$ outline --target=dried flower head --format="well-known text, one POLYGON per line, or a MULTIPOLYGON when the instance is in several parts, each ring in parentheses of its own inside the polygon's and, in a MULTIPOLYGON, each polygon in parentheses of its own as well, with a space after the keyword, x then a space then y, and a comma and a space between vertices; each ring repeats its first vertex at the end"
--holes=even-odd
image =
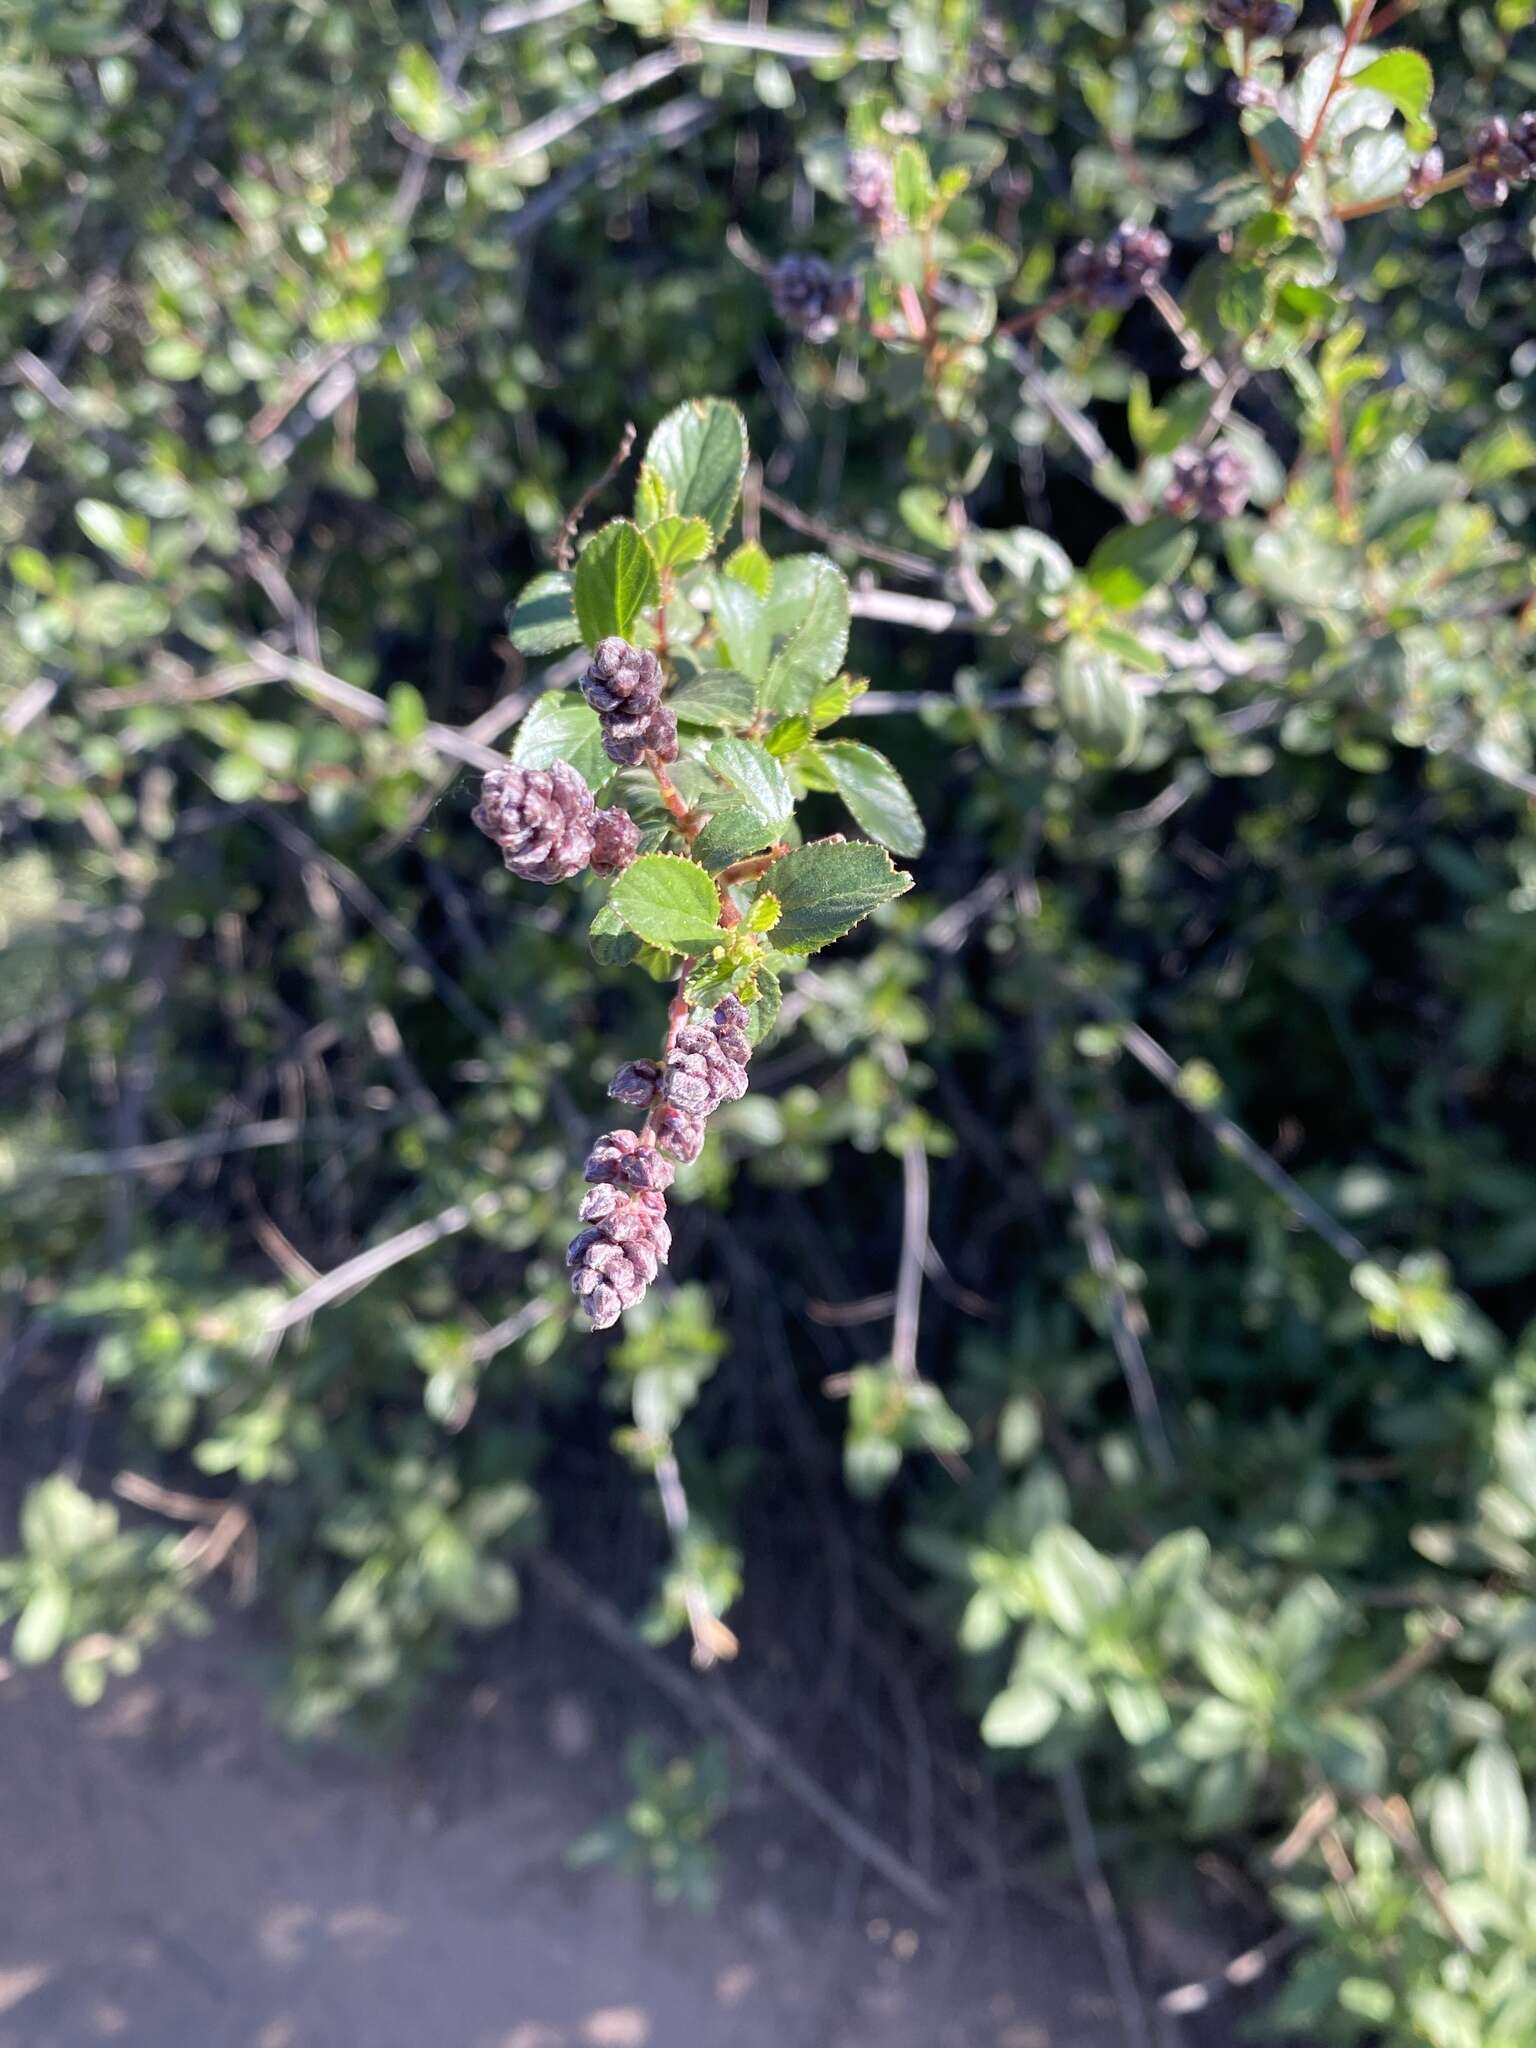
POLYGON ((588 867, 594 848, 596 805, 582 776, 565 762, 556 762, 546 769, 525 769, 511 764, 489 771, 483 779, 480 799, 472 814, 475 824, 500 846, 506 868, 523 879, 551 884, 571 878, 588 867))
POLYGON ((1186 519, 1218 519, 1235 517, 1247 504, 1252 475, 1246 462, 1232 448, 1221 446, 1209 450, 1183 449, 1173 459, 1173 475, 1164 497, 1165 508, 1176 517, 1186 519))
POLYGON ((1064 267, 1067 286, 1095 307, 1124 311, 1143 291, 1160 284, 1172 250, 1167 236, 1154 227, 1140 228, 1125 222, 1102 245, 1084 240, 1070 254, 1064 267))
POLYGON ((822 258, 815 255, 791 254, 781 259, 768 273, 768 286, 776 314, 789 327, 814 343, 832 340, 841 326, 854 317, 862 301, 862 284, 856 276, 836 271, 822 258))

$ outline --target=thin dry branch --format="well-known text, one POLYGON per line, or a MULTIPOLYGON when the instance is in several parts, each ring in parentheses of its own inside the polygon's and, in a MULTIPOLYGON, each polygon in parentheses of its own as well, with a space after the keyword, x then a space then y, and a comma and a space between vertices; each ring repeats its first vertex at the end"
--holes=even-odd
POLYGON ((544 1556, 531 1567, 535 1579, 567 1611, 632 1664, 695 1724, 717 1723, 807 1811, 853 1855, 892 1885, 906 1900, 937 1920, 949 1916, 949 1901, 893 1848, 874 1834, 809 1775, 768 1729, 726 1691, 721 1680, 696 1679, 636 1638, 620 1612, 556 1558, 544 1556))
POLYGON ((274 1314, 265 1328, 269 1341, 342 1297, 355 1293, 398 1264, 437 1243, 495 1215, 504 1206, 505 1196, 497 1191, 485 1191, 468 1201, 451 1204, 435 1217, 400 1232, 361 1253, 322 1276, 274 1314))
POLYGON ((1129 1946, 1103 1867, 1079 1771, 1074 1763, 1065 1765, 1055 1777, 1067 1827, 1069 1842, 1081 1889, 1085 1897, 1121 2019, 1125 2048, 1152 2048, 1152 2038, 1146 2010, 1133 1969, 1129 1946))

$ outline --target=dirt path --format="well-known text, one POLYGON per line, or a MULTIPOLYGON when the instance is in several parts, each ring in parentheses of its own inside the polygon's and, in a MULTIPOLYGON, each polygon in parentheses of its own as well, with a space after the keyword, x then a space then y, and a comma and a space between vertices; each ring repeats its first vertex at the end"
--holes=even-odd
POLYGON ((712 1917, 656 1907, 642 1886, 609 1870, 572 1874, 562 1860, 574 1835, 623 1803, 625 1786, 609 1737, 565 1672, 551 1685, 522 1668, 504 1685, 481 1684, 430 1733, 427 1760, 375 1768, 337 1750, 296 1755, 271 1730, 237 1638, 225 1634, 170 1649, 88 1715, 71 1708, 47 1674, 12 1674, 0 1691, 0 2048, 638 2048, 1120 2048, 1123 2038, 1092 1942, 1071 1920, 1010 1898, 1005 1915, 964 1908, 943 1932, 919 1925, 767 1793, 753 1793, 723 1829, 724 1898, 712 1917))

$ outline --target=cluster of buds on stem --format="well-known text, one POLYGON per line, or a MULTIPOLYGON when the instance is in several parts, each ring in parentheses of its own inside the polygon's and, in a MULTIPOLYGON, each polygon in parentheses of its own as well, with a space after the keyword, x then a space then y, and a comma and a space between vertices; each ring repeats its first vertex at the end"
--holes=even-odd
POLYGON ((1512 186, 1523 186, 1536 180, 1536 111, 1526 111, 1512 122, 1499 115, 1480 122, 1468 136, 1467 155, 1472 174, 1467 185, 1468 198, 1476 207, 1491 208, 1504 204, 1512 186))
POLYGON ((1219 32, 1238 31, 1250 39, 1285 37, 1295 25, 1299 10, 1278 0, 1212 0, 1209 15, 1211 26, 1219 32))
POLYGON ((813 343, 825 342, 834 338, 840 327, 856 315, 862 301, 862 283, 854 274, 836 272, 821 256, 792 254, 780 259, 766 274, 774 311, 784 324, 813 343))
POLYGON ((472 814, 474 823, 501 848, 505 867, 523 879, 551 885, 574 877, 589 868, 600 877, 613 877, 629 866, 639 848, 639 828, 622 808, 599 809, 582 775, 568 764, 559 760, 546 769, 525 769, 510 763, 488 772, 483 779, 480 800, 472 814))
POLYGON ((615 1130, 599 1140, 587 1162, 584 1177, 593 1184, 579 1211, 585 1227, 572 1241, 566 1254, 574 1291, 595 1328, 606 1328, 640 1300, 671 1249, 664 1197, 678 1163, 692 1163, 702 1149, 707 1119, 724 1102, 745 1095, 751 1048, 746 1033, 748 1012, 734 996, 726 996, 703 1023, 680 1023, 670 1036, 665 1061, 637 1060, 622 1065, 609 1087, 610 1097, 648 1113, 642 1131, 615 1130))
POLYGON ((665 1193, 675 1170, 641 1134, 622 1128, 599 1138, 586 1163, 583 1176, 592 1184, 578 1211, 585 1227, 571 1240, 566 1257, 572 1288, 595 1328, 607 1328, 641 1299, 670 1253, 671 1237, 666 1217, 665 1193))
POLYGON ((1138 228, 1132 223, 1123 223, 1103 244, 1083 240, 1068 256, 1065 267, 1066 287, 1096 309, 1126 310, 1142 293, 1160 285, 1172 250, 1167 236, 1155 228, 1138 228))
POLYGON ((665 678, 656 654, 636 648, 616 635, 600 641, 578 685, 590 706, 600 717, 604 752, 618 765, 635 766, 649 753, 660 763, 670 763, 679 757, 676 714, 659 702, 665 678))
POLYGON ((1167 511, 1179 519, 1219 519, 1236 517, 1247 503, 1252 476, 1246 462, 1231 447, 1180 450, 1174 457, 1172 478, 1163 498, 1167 511))

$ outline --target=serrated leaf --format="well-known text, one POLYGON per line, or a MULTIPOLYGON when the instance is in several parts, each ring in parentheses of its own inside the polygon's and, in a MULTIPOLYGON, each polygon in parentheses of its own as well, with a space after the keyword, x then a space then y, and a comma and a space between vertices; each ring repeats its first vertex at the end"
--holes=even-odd
POLYGON ((1066 730, 1084 754, 1121 765, 1133 758, 1139 748, 1144 729, 1143 702, 1124 674, 1117 659, 1085 639, 1074 639, 1063 649, 1058 674, 1058 703, 1066 730))
POLYGON ((745 804, 733 799, 720 803, 692 845, 693 856, 712 874, 773 845, 781 835, 781 825, 765 823, 760 814, 745 804))
POLYGON ((720 943, 719 902, 713 882, 702 866, 681 856, 668 854, 641 855, 614 883, 609 896, 610 907, 629 929, 648 944, 676 953, 694 953, 720 943))
POLYGON ((687 401, 666 415, 651 435, 644 457, 668 486, 677 513, 704 518, 717 542, 727 530, 740 493, 749 455, 745 421, 735 404, 715 398, 687 401))
MULTIPOLYGON (((794 609, 784 640, 768 664, 760 694, 764 708, 790 712, 806 709, 818 686, 838 674, 847 648, 850 618, 848 586, 841 572, 827 558, 811 557, 815 566, 801 604, 794 609)), ((771 601, 770 622, 780 611, 784 564, 780 564, 771 601)))
POLYGON ((778 721, 765 736, 763 742, 770 754, 781 760, 789 758, 799 752, 813 736, 814 728, 809 714, 799 713, 778 721))
POLYGON ((610 903, 604 902, 589 926, 589 943, 594 958, 601 966, 626 966, 635 959, 641 948, 641 942, 628 928, 610 903))
POLYGON ((755 711, 755 692, 750 679, 732 670, 706 670, 676 686, 667 694, 667 703, 681 720, 695 724, 735 729, 750 724, 755 711))
POLYGON ((817 745, 815 752, 857 823, 873 838, 898 853, 913 857, 923 852, 925 833, 919 812, 899 772, 881 752, 860 742, 839 741, 817 745))
POLYGON ((598 531, 579 556, 574 574, 573 603, 582 638, 590 648, 611 634, 629 639, 640 615, 659 600, 660 588, 656 562, 640 530, 628 521, 614 520, 598 531))
POLYGON ((774 577, 774 564, 758 542, 746 542, 733 551, 724 564, 724 573, 733 580, 744 585, 756 595, 765 599, 770 595, 774 577))
POLYGON ((571 575, 563 571, 548 571, 536 577, 523 589, 508 612, 508 632, 513 644, 520 652, 537 655, 555 652, 581 641, 582 636, 574 608, 571 575))
POLYGON ((732 667, 756 685, 762 681, 767 669, 771 642, 770 629, 765 601, 746 585, 728 576, 715 578, 714 614, 724 653, 732 667))
POLYGON ((637 479, 634 509, 635 522, 644 530, 674 510, 671 492, 665 480, 649 462, 642 461, 637 479))
POLYGON ((537 698, 519 725, 511 748, 511 759, 518 767, 546 768, 556 761, 563 760, 580 773, 593 790, 601 789, 613 775, 614 768, 602 749, 600 721, 577 690, 548 691, 537 698))
POLYGON ((782 984, 777 970, 765 963, 759 963, 755 970, 754 977, 758 991, 757 1000, 750 1005, 746 1035, 754 1048, 761 1044, 776 1022, 782 1003, 782 984))
POLYGON ((874 909, 906 892, 912 877, 895 869, 883 849, 867 843, 819 841, 793 850, 773 865, 771 885, 780 902, 782 915, 774 934, 775 949, 786 954, 811 952, 846 934, 874 909))
POLYGON ((700 517, 674 513, 665 515, 647 528, 644 536, 660 569, 676 568, 706 559, 713 549, 714 537, 708 523, 700 517))
POLYGON ((1129 609, 1140 603, 1152 590, 1172 580, 1183 569, 1195 547, 1195 536, 1179 521, 1163 515, 1141 524, 1122 526, 1105 537, 1093 551, 1084 574, 1090 587, 1114 609, 1129 609))
POLYGON ((786 823, 793 809, 793 795, 780 764, 759 744, 743 738, 727 738, 716 742, 710 749, 708 763, 711 770, 730 783, 747 806, 766 824, 778 830, 786 823))

